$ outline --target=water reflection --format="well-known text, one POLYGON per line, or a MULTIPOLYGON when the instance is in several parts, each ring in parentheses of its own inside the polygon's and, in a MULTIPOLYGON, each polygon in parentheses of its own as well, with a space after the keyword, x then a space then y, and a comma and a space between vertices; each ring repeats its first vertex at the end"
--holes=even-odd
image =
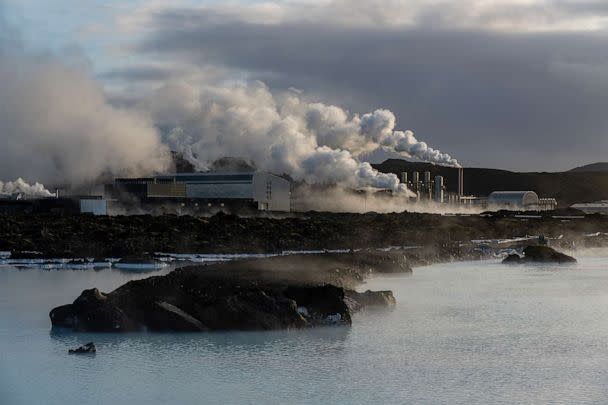
POLYGON ((110 348, 120 346, 126 342, 133 346, 151 346, 158 347, 163 346, 170 350, 172 348, 189 348, 194 350, 202 347, 217 352, 223 352, 228 346, 232 350, 248 350, 261 351, 266 347, 280 345, 293 345, 297 346, 312 343, 316 345, 324 346, 328 343, 337 347, 346 340, 351 332, 350 328, 346 326, 329 326, 299 330, 275 331, 227 331, 205 332, 162 333, 152 332, 112 333, 88 333, 76 332, 63 328, 51 327, 49 334, 52 340, 66 346, 79 345, 94 341, 100 353, 103 348, 110 348))

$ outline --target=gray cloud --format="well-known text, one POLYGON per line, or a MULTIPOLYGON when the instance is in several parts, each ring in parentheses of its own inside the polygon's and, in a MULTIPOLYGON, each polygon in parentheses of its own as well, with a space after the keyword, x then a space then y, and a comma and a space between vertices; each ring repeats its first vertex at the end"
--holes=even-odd
POLYGON ((222 66, 262 80, 272 88, 286 89, 291 86, 305 90, 305 95, 341 105, 355 111, 370 111, 382 106, 396 112, 398 127, 413 128, 422 138, 442 147, 467 164, 522 169, 566 169, 579 163, 603 159, 608 151, 608 119, 603 110, 608 101, 608 84, 605 80, 608 64, 604 50, 608 42, 603 28, 579 33, 566 26, 569 19, 589 23, 605 17, 607 6, 602 2, 552 1, 534 3, 527 7, 515 7, 507 2, 474 15, 462 15, 455 6, 418 8, 408 23, 377 17, 377 21, 390 22, 386 26, 363 23, 356 18, 338 18, 341 24, 314 23, 295 18, 292 10, 272 13, 267 23, 259 23, 255 18, 216 9, 157 10, 151 17, 148 34, 137 50, 150 58, 167 58, 201 66, 222 66), (501 27, 514 27, 517 32, 494 29, 497 17, 502 17, 501 27), (544 32, 534 32, 534 21, 544 21, 544 32))

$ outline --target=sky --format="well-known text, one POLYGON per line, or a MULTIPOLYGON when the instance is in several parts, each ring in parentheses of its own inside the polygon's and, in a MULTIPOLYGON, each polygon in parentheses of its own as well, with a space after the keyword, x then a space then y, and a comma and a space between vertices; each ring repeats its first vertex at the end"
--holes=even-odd
MULTIPOLYGON (((5 20, 24 47, 44 53, 86 70, 101 90, 110 110, 146 106, 157 112, 159 102, 149 103, 150 95, 179 78, 191 87, 261 81, 270 93, 292 92, 303 100, 338 106, 349 113, 365 114, 382 108, 393 112, 397 129, 414 131, 418 138, 455 158, 465 166, 502 168, 520 171, 559 171, 608 158, 608 2, 595 0, 399 0, 228 1, 150 1, 0 0, 5 20)), ((164 108, 161 121, 154 119, 154 130, 164 132, 176 125, 187 127, 193 118, 183 112, 164 108)), ((388 154, 368 151, 367 160, 382 160, 388 154)), ((127 126, 141 129, 146 126, 129 118, 127 126)))

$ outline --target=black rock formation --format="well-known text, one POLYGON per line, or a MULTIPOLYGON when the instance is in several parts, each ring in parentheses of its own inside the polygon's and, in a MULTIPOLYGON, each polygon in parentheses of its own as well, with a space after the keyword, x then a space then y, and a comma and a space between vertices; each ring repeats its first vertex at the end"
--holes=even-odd
POLYGON ((35 250, 43 253, 39 258, 112 257, 143 256, 147 253, 159 252, 176 253, 276 253, 286 250, 351 249, 382 248, 389 246, 419 246, 424 248, 405 251, 414 266, 431 261, 460 259, 467 252, 461 245, 473 239, 495 239, 510 238, 516 235, 565 235, 558 243, 575 242, 578 247, 597 242, 598 238, 587 238, 583 235, 597 232, 608 233, 608 216, 589 216, 567 222, 551 217, 552 213, 542 213, 543 217, 524 221, 510 217, 512 213, 500 213, 484 216, 448 216, 412 213, 390 214, 349 214, 308 213, 294 214, 282 218, 270 217, 242 217, 220 214, 207 218, 169 215, 113 216, 0 215, 0 251, 22 251, 35 250))
POLYGON ((506 257, 502 262, 507 264, 534 263, 575 263, 577 259, 557 251, 547 246, 528 246, 523 250, 524 256, 522 257, 516 254, 512 254, 506 257))
MULTIPOLYGON (((110 293, 105 294, 96 289, 85 290, 73 303, 55 308, 50 313, 52 326, 69 328, 75 331, 100 332, 156 331, 256 330, 295 329, 328 324, 351 324, 351 313, 367 305, 393 305, 395 300, 390 291, 358 293, 350 289, 362 282, 374 264, 368 260, 362 265, 355 262, 352 254, 330 255, 319 256, 303 255, 224 263, 205 266, 194 266, 176 270, 167 275, 129 282, 110 293)), ((389 264, 380 262, 386 272, 389 264)))
POLYGON ((93 342, 90 342, 86 344, 77 348, 78 349, 71 349, 67 352, 70 354, 89 354, 96 353, 96 348, 93 342))

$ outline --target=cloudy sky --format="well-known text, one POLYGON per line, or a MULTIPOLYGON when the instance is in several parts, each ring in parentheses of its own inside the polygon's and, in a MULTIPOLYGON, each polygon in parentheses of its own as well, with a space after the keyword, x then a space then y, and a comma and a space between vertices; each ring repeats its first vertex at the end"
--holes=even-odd
POLYGON ((418 138, 458 159, 465 166, 495 167, 518 170, 565 170, 578 165, 608 159, 608 2, 597 0, 384 0, 264 1, 148 1, 4 0, 3 16, 27 46, 50 52, 87 68, 113 107, 139 105, 147 96, 177 77, 192 83, 230 83, 260 80, 273 92, 290 91, 307 100, 340 106, 351 112, 365 113, 382 107, 395 113, 397 129, 413 130, 418 138))

